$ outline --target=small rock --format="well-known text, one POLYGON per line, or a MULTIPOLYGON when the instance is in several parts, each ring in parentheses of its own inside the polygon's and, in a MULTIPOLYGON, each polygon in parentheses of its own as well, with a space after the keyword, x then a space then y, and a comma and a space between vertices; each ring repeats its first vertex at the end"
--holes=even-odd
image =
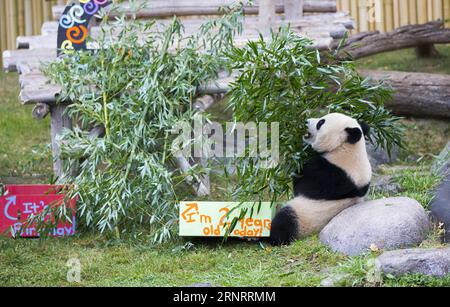
POLYGON ((375 176, 373 177, 371 185, 376 192, 382 192, 390 194, 394 194, 399 192, 400 190, 401 192, 401 185, 394 181, 394 176, 388 175, 378 175, 380 176, 375 176))
POLYGON ((342 281, 348 278, 349 276, 349 274, 341 273, 336 273, 338 274, 333 274, 327 277, 320 282, 320 286, 325 287, 333 287, 337 285, 342 281))
POLYGON ((425 249, 416 248, 412 249, 398 250, 385 252, 377 258, 375 263, 378 270, 386 274, 390 274, 394 276, 400 276, 406 274, 421 274, 430 276, 441 277, 450 273, 450 248, 440 249, 425 249))
POLYGON ((364 202, 356 205, 344 210, 330 221, 321 232, 319 236, 322 243, 334 250, 349 255, 359 255, 370 251, 370 246, 375 246, 380 249, 393 249, 417 245, 424 240, 430 229, 430 223, 428 217, 423 208, 416 200, 405 197, 394 197, 364 202))
POLYGON ((378 168, 379 165, 395 162, 397 160, 398 154, 398 147, 394 146, 391 152, 391 156, 389 156, 388 152, 384 149, 380 147, 376 148, 373 144, 369 143, 368 143, 366 147, 369 158, 371 164, 374 169, 378 168))

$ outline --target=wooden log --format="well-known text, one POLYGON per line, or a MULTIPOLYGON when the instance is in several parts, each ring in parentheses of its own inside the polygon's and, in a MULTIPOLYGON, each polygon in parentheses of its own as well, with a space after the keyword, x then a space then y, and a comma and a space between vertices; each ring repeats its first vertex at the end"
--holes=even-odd
POLYGON ((3 52, 3 67, 5 71, 17 71, 17 67, 18 63, 24 62, 29 63, 37 63, 44 62, 56 59, 56 49, 39 49, 35 50, 16 50, 10 51, 8 50, 3 52))
MULTIPOLYGON (((217 15, 221 14, 220 7, 230 5, 234 3, 234 0, 186 0, 180 1, 158 0, 148 1, 146 6, 140 10, 135 14, 126 2, 121 6, 120 11, 125 13, 128 16, 133 16, 134 13, 137 18, 162 18, 175 16, 190 16, 213 15, 217 15)), ((303 11, 307 13, 313 13, 336 12, 336 1, 324 0, 320 1, 314 0, 305 0, 303 8, 303 11)), ((248 5, 244 6, 244 10, 247 15, 254 15, 258 13, 260 1, 255 1, 255 5, 251 6, 248 5)), ((56 6, 52 7, 53 15, 54 20, 59 20, 66 6, 56 6)), ((280 14, 284 12, 283 0, 276 0, 276 12, 280 14)), ((112 12, 109 17, 113 18, 117 17, 118 13, 112 12)))
POLYGON ((386 107, 390 109, 396 114, 406 116, 422 117, 441 118, 450 118, 450 75, 422 73, 418 73, 391 71, 359 70, 359 72, 362 76, 367 77, 377 82, 383 81, 386 85, 391 86, 394 90, 393 100, 386 102, 386 107))
POLYGON ((303 9, 304 1, 302 0, 284 0, 285 16, 287 20, 296 20, 302 17, 303 17, 303 9))
POLYGON ((391 32, 385 33, 373 32, 362 36, 358 39, 351 39, 342 47, 342 55, 349 54, 353 59, 357 59, 363 57, 383 52, 406 48, 410 48, 426 44, 441 44, 450 43, 450 29, 443 28, 443 22, 438 21, 420 25, 410 25, 399 28, 391 32))
POLYGON ((50 107, 48 104, 42 103, 38 102, 33 109, 32 114, 33 118, 34 118, 37 120, 41 120, 45 118, 50 112, 50 107))
POLYGON ((21 91, 19 96, 22 104, 31 104, 40 102, 49 104, 53 104, 56 102, 57 98, 61 91, 61 87, 59 85, 49 84, 42 85, 37 85, 25 86, 21 91))
POLYGON ((63 161, 60 156, 61 152, 60 146, 61 144, 60 137, 63 129, 72 129, 72 122, 69 116, 64 113, 67 105, 59 104, 51 107, 51 137, 52 143, 53 161, 53 167, 54 173, 56 177, 63 178, 64 174, 63 161))

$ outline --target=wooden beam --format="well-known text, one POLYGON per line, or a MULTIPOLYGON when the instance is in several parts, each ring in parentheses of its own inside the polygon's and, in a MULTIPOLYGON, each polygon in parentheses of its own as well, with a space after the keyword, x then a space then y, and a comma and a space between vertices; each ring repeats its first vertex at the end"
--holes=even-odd
POLYGON ((60 146, 61 144, 60 137, 64 129, 72 129, 72 121, 69 116, 65 113, 66 105, 59 104, 51 107, 51 137, 52 143, 53 161, 53 168, 55 176, 60 178, 64 177, 64 171, 63 162, 60 156, 61 152, 60 146))
MULTIPOLYGON (((147 2, 147 6, 139 11, 136 15, 137 18, 158 18, 178 16, 220 15, 219 7, 229 5, 235 3, 235 0, 185 0, 178 2, 168 2, 164 0, 154 0, 147 2)), ((336 0, 304 0, 304 7, 303 11, 309 13, 329 13, 336 12, 336 0)), ((258 0, 253 6, 245 5, 244 10, 247 15, 253 15, 258 14, 259 6, 260 1, 265 1, 263 0, 258 0)), ((62 16, 65 6, 53 6, 53 16, 56 21, 62 16)), ((284 12, 283 0, 276 0, 276 12, 280 14, 284 12)), ((133 13, 126 1, 123 5, 121 10, 131 17, 133 13)), ((112 13, 109 17, 115 18, 118 13, 112 13)))

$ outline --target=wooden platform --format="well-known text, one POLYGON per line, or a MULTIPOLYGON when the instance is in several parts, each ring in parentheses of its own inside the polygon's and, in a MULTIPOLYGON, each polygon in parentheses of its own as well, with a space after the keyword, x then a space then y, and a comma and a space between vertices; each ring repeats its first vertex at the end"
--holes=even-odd
MULTIPOLYGON (((21 88, 20 97, 22 104, 37 104, 33 113, 34 118, 41 119, 50 113, 52 117, 52 147, 55 158, 55 175, 60 176, 62 162, 58 159, 59 147, 55 140, 57 135, 63 127, 71 128, 71 121, 63 115, 64 104, 54 105, 62 88, 53 83, 44 76, 40 70, 41 64, 56 59, 58 21, 43 23, 41 30, 41 35, 17 37, 17 50, 4 51, 3 56, 3 70, 8 71, 18 71, 20 75, 20 84, 21 88)), ((243 33, 236 38, 236 45, 244 46, 249 40, 258 39, 262 28, 267 34, 270 28, 275 29, 282 25, 290 24, 292 29, 300 35, 308 37, 314 42, 311 48, 322 49, 330 48, 336 41, 342 38, 349 29, 353 29, 353 21, 347 12, 336 12, 336 0, 304 0, 303 10, 300 14, 291 8, 298 8, 302 0, 255 0, 255 6, 245 5, 246 16, 243 26, 243 33)), ((189 35, 196 32, 205 20, 219 17, 222 12, 219 7, 236 2, 234 0, 153 0, 148 2, 149 6, 139 11, 136 17, 146 19, 157 19, 157 26, 163 26, 171 21, 168 17, 176 15, 182 20, 185 28, 185 34, 189 35)), ((229 83, 234 80, 233 76, 222 75, 218 81, 203 85, 199 89, 199 94, 215 94, 227 92, 229 88, 229 83)), ((64 10, 64 6, 54 6, 53 13, 55 20, 59 18, 64 10)), ((95 25, 90 28, 90 34, 94 39, 100 36, 100 27, 95 25)), ((129 16, 133 15, 128 3, 124 2, 121 9, 129 16)), ((111 13, 110 17, 114 19, 115 15, 111 13)), ((180 161, 181 165, 189 162, 180 161)))

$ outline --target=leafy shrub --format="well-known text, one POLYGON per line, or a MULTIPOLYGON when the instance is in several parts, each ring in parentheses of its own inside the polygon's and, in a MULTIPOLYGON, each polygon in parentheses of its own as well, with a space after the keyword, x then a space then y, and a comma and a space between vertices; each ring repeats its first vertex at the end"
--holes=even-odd
POLYGON ((371 142, 390 150, 392 144, 401 144, 401 128, 397 123, 399 118, 391 115, 383 106, 383 102, 390 98, 391 91, 380 84, 374 84, 367 79, 363 79, 357 72, 352 62, 347 60, 339 60, 337 56, 338 51, 322 53, 310 47, 313 42, 292 32, 288 27, 272 34, 271 40, 260 39, 249 43, 243 48, 233 47, 228 54, 230 64, 239 76, 232 86, 230 97, 230 106, 233 111, 235 122, 279 122, 279 141, 280 163, 274 168, 264 168, 257 158, 242 157, 235 160, 237 183, 234 193, 235 199, 260 201, 269 199, 276 201, 283 197, 291 197, 292 191, 291 185, 292 175, 300 172, 303 164, 311 155, 311 151, 303 142, 302 137, 306 132, 305 119, 322 116, 328 112, 341 112, 368 123, 371 128, 371 142))
POLYGON ((175 18, 167 25, 157 24, 153 21, 127 20, 123 17, 104 25, 102 29, 103 34, 96 42, 100 48, 94 52, 74 52, 51 64, 45 70, 49 77, 64 87, 59 101, 71 101, 67 111, 76 123, 73 130, 67 130, 62 137, 62 156, 65 160, 66 177, 61 179, 75 186, 74 195, 79 197, 78 215, 83 225, 101 232, 110 231, 126 232, 143 225, 154 233, 154 240, 160 242, 171 237, 171 231, 176 220, 176 208, 179 193, 183 192, 185 177, 195 173, 185 174, 181 173, 171 152, 171 145, 174 137, 170 132, 177 123, 191 121, 195 112, 192 106, 199 85, 216 78, 218 73, 224 65, 224 52, 233 41, 234 32, 240 31, 241 6, 234 6, 222 19, 206 22, 196 34, 186 35, 183 25, 175 18), (105 134, 103 138, 92 137, 88 132, 95 127, 105 127, 105 134), (116 33, 113 40, 110 33, 116 33), (73 174, 74 168, 80 171, 73 174))
POLYGON ((170 132, 177 123, 192 121, 195 115, 192 102, 196 96, 198 86, 214 79, 224 67, 238 71, 239 76, 230 93, 230 102, 236 121, 279 122, 281 162, 277 167, 269 169, 259 168, 257 159, 247 157, 235 159, 238 183, 234 195, 238 200, 263 200, 268 195, 273 201, 290 194, 290 179, 292 174, 299 171, 310 153, 302 142, 305 119, 329 111, 344 112, 369 123, 374 132, 374 142, 388 148, 393 143, 400 143, 399 131, 395 123, 397 119, 383 108, 383 101, 389 97, 389 91, 379 85, 373 85, 359 76, 350 61, 338 61, 334 55, 322 56, 310 47, 311 42, 294 34, 288 28, 275 33, 269 43, 262 38, 241 48, 233 46, 233 35, 241 30, 241 10, 237 5, 221 19, 204 23, 197 34, 185 36, 183 27, 176 18, 167 27, 144 21, 126 21, 123 17, 103 27, 103 36, 96 41, 100 49, 92 53, 75 52, 48 66, 45 73, 64 87, 60 100, 71 102, 67 110, 76 123, 73 131, 65 131, 63 136, 62 157, 67 161, 65 181, 74 185, 74 195, 79 197, 78 216, 83 225, 101 232, 112 231, 122 232, 135 230, 142 226, 150 228, 155 242, 161 242, 171 237, 171 231, 176 222, 176 205, 185 188, 186 176, 199 174, 202 170, 191 170, 187 175, 180 172, 170 149, 174 137, 170 132), (93 127, 105 127, 104 138, 92 137, 89 132, 93 127), (111 33, 116 33, 115 39, 111 39, 111 33))

